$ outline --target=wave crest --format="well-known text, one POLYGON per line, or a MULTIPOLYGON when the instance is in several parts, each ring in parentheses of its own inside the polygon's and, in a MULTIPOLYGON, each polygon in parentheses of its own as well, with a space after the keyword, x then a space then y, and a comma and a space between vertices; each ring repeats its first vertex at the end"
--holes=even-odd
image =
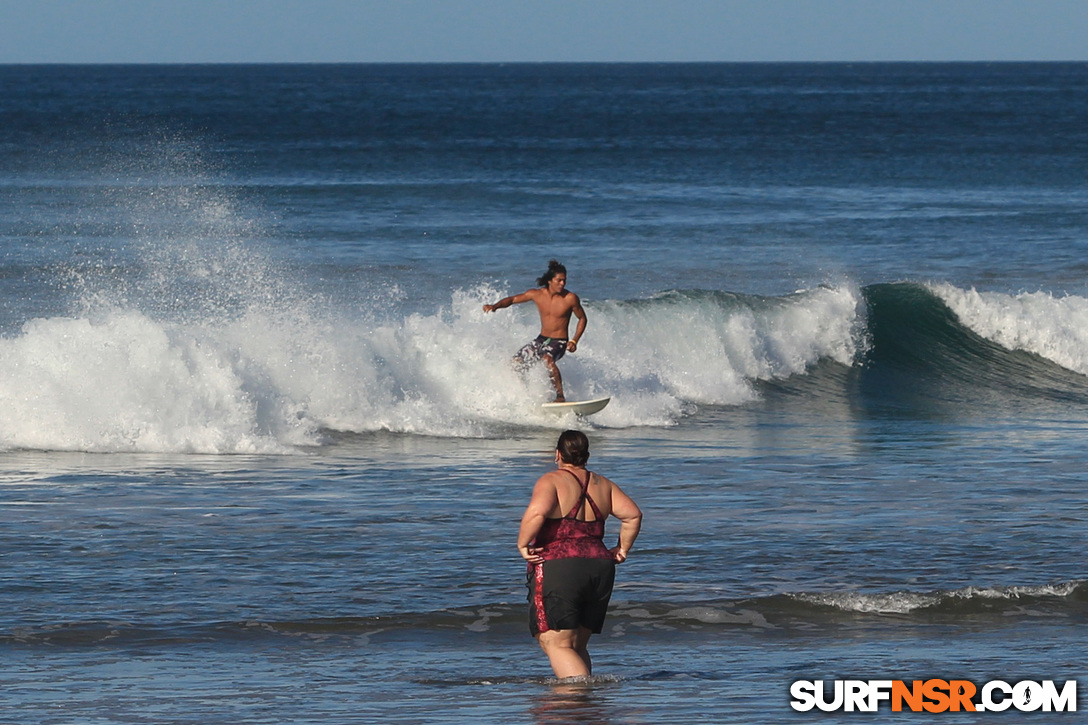
MULTIPOLYGON (((558 427, 571 421, 544 414, 537 405, 548 398, 549 384, 542 367, 519 375, 509 363, 514 351, 537 333, 536 312, 528 306, 485 316, 481 305, 503 293, 487 287, 453 292, 449 305, 430 313, 386 313, 385 319, 307 304, 242 306, 232 313, 196 320, 114 305, 76 316, 31 320, 14 337, 0 340, 0 398, 9 413, 0 423, 0 447, 62 450, 227 453, 282 452, 322 442, 322 431, 363 432, 388 431, 457 437, 499 435, 511 427, 558 427)), ((587 303, 591 326, 585 344, 561 364, 571 396, 613 395, 614 402, 593 423, 616 427, 672 424, 694 404, 740 404, 756 398, 753 381, 797 375, 826 357, 849 364, 858 346, 857 294, 849 289, 821 288, 780 298, 749 298, 711 293, 670 293, 649 301, 587 303)))
POLYGON ((1066 369, 1088 376, 1088 299, 1075 296, 1056 297, 1047 292, 1025 293, 1016 295, 960 289, 942 282, 931 287, 934 293, 947 304, 963 324, 982 337, 997 343, 1006 349, 1031 352, 1066 369))
MULTIPOLYGON (((538 318, 530 304, 486 315, 481 306, 506 292, 483 286, 451 292, 448 304, 432 311, 405 313, 394 306, 345 309, 300 295, 240 296, 237 304, 206 317, 108 301, 71 316, 31 320, 15 335, 0 339, 0 400, 7 413, 0 421, 0 449, 228 453, 287 453, 323 443, 331 433, 364 434, 381 431, 448 437, 508 436, 512 430, 568 427, 575 421, 541 412, 551 387, 541 366, 520 375, 509 363, 515 351, 538 332, 538 318)), ((981 401, 990 406, 1036 400, 1063 405, 1088 403, 1088 299, 1037 294, 1016 296, 904 283, 864 288, 820 286, 776 298, 699 290, 669 291, 648 299, 586 301, 589 328, 580 348, 560 363, 569 398, 612 396, 612 404, 590 420, 597 427, 670 426, 701 406, 734 406, 803 389, 814 398, 850 398, 852 410, 878 409, 881 402, 915 406, 952 402, 964 413, 981 401)))

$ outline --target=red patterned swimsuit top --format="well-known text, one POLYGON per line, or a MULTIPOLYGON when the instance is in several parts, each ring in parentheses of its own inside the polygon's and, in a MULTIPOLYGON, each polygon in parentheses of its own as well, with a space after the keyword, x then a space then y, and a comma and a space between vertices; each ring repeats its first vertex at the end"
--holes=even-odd
POLYGON ((573 558, 613 559, 613 554, 604 546, 605 521, 598 507, 588 493, 588 486, 592 474, 587 470, 586 480, 583 484, 573 472, 568 471, 581 485, 581 495, 576 504, 568 514, 562 518, 545 520, 534 541, 533 546, 540 549, 540 556, 546 560, 573 558), (590 505, 595 518, 592 522, 575 518, 586 502, 590 505))

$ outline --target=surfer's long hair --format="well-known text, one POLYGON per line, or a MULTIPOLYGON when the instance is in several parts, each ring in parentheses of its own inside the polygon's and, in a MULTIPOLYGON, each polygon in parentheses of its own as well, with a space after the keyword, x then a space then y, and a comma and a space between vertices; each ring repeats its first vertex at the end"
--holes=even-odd
POLYGON ((564 265, 554 259, 549 261, 547 272, 537 279, 538 286, 542 287, 547 286, 556 275, 561 273, 566 275, 567 271, 564 265))

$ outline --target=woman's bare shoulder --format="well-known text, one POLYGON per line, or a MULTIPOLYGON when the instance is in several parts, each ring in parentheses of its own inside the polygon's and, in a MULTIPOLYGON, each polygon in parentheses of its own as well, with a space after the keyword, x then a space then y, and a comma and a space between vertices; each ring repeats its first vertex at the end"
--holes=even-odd
POLYGON ((595 481, 605 485, 612 486, 617 485, 606 476, 598 472, 594 471, 593 474, 595 481))
POLYGON ((568 482, 573 485, 574 479, 570 474, 560 470, 554 470, 542 474, 538 480, 536 485, 548 488, 557 489, 565 486, 568 482))

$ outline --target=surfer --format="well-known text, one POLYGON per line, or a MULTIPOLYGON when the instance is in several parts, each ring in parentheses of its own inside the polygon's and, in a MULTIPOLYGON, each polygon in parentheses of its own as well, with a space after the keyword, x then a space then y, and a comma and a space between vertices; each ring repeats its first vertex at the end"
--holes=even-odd
POLYGON ((559 470, 543 474, 536 483, 529 503, 522 517, 518 538, 518 551, 528 563, 529 613, 530 630, 546 654, 556 676, 560 679, 592 675, 592 663, 587 647, 591 635, 602 631, 614 580, 616 564, 624 562, 641 528, 642 512, 632 499, 610 480, 585 468, 589 455, 589 439, 579 430, 566 430, 558 439, 554 459, 559 470), (605 521, 610 514, 621 520, 617 547, 609 549, 604 546, 605 521))
POLYGON ((587 320, 578 295, 566 289, 567 274, 565 266, 554 260, 550 260, 547 272, 536 280, 539 286, 520 294, 504 298, 494 304, 485 304, 482 310, 486 313, 530 301, 536 304, 541 319, 541 331, 539 336, 522 348, 514 357, 515 363, 519 368, 524 368, 535 360, 541 360, 545 365, 556 393, 555 402, 565 402, 561 373, 556 364, 566 352, 576 352, 578 341, 585 331, 587 320), (579 319, 574 337, 569 337, 569 325, 572 314, 579 319))

